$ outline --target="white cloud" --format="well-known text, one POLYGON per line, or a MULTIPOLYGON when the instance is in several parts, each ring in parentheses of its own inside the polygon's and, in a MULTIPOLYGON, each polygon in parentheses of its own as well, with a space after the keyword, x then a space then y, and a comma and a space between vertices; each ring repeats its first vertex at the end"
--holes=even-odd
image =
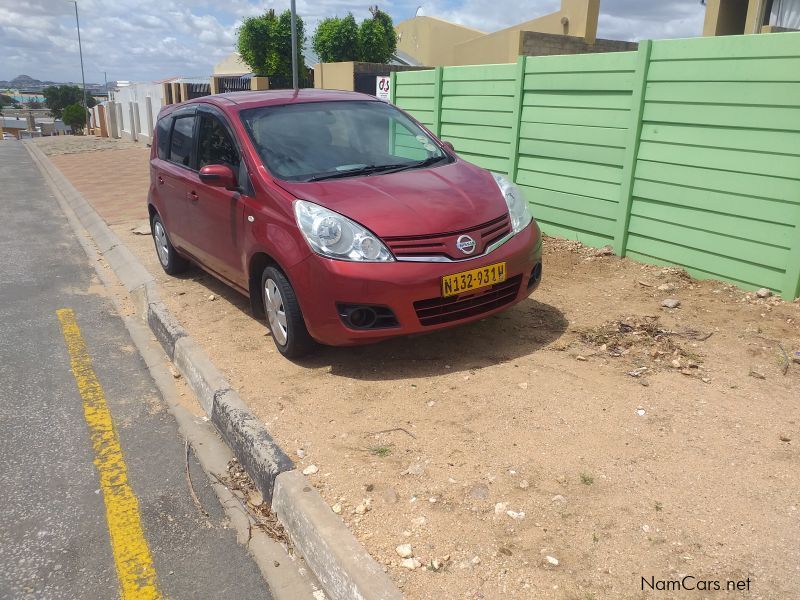
MULTIPOLYGON (((209 74, 214 64, 234 49, 236 29, 244 18, 259 14, 271 8, 279 12, 288 8, 288 0, 107 0, 78 0, 87 81, 100 82, 106 70, 110 79, 151 80, 173 75, 200 76, 209 74)), ((63 0, 0 0, 0 79, 9 79, 23 73, 36 78, 63 81, 80 79, 80 71, 73 5, 63 0)), ((560 0, 430 0, 297 0, 298 13, 304 18, 309 37, 321 18, 352 12, 358 20, 368 15, 368 6, 376 2, 398 22, 414 15, 417 6, 422 5, 426 15, 437 16, 489 32, 557 10, 560 0)), ((700 34, 704 12, 698 0, 662 0, 655 2, 636 0, 602 0, 599 35, 606 38, 631 39, 692 36, 700 34)))

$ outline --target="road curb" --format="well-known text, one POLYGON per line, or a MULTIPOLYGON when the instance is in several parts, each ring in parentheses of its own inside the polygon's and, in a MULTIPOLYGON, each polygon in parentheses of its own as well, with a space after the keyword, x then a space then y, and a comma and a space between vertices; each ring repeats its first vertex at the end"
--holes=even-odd
POLYGON ((170 359, 182 374, 218 432, 250 475, 286 530, 294 545, 305 558, 327 595, 334 600, 400 600, 402 594, 341 520, 337 517, 246 405, 205 353, 186 332, 160 299, 154 278, 119 239, 95 210, 33 142, 25 142, 25 146, 52 189, 73 213, 97 246, 99 255, 107 262, 130 295, 139 316, 148 326, 170 359))

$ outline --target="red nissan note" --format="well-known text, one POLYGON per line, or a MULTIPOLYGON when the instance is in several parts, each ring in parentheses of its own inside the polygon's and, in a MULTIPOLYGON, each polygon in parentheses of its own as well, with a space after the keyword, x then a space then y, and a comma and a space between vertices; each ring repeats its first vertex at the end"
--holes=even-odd
POLYGON ((354 93, 317 90, 217 94, 162 109, 151 154, 148 204, 157 255, 166 273, 178 274, 192 261, 248 297, 256 314, 266 316, 276 346, 285 357, 299 357, 313 348, 315 342, 331 345, 353 345, 435 330, 480 319, 522 301, 538 286, 541 276, 542 235, 520 190, 503 175, 494 174, 460 159, 449 144, 441 142, 408 114, 370 96, 354 93))

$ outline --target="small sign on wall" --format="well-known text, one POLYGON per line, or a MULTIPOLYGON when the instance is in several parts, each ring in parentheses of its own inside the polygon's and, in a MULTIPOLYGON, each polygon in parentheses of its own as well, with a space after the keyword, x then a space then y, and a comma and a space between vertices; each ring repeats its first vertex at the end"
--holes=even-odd
POLYGON ((388 102, 390 101, 391 80, 389 76, 376 76, 376 97, 381 100, 388 102))

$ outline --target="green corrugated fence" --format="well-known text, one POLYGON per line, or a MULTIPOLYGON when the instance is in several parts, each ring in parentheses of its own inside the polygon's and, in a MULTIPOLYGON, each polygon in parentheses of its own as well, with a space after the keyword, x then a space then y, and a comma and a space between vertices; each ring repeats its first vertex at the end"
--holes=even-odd
POLYGON ((496 172, 507 173, 525 190, 535 215, 546 233, 576 239, 593 246, 612 245, 618 254, 650 263, 684 266, 693 276, 726 280, 748 288, 768 287, 788 299, 800 296, 800 32, 643 42, 637 52, 521 58, 516 64, 451 67, 393 74, 393 102, 411 113, 443 139, 451 141, 462 158, 496 172))

